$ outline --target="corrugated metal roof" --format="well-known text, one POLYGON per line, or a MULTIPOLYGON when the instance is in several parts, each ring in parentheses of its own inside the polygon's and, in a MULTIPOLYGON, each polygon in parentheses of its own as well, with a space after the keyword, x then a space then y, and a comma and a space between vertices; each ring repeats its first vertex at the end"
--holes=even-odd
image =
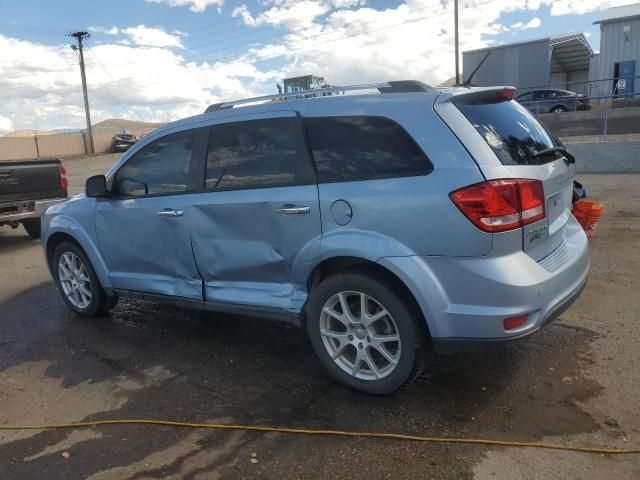
POLYGON ((616 21, 621 21, 624 19, 640 18, 640 3, 635 3, 633 4, 617 7, 609 8, 601 15, 599 19, 593 23, 596 24, 611 22, 616 21))
POLYGON ((520 41, 520 42, 498 44, 471 50, 464 51, 463 54, 468 53, 473 53, 492 50, 511 47, 524 45, 541 42, 550 42, 551 37, 540 37, 532 39, 520 41))

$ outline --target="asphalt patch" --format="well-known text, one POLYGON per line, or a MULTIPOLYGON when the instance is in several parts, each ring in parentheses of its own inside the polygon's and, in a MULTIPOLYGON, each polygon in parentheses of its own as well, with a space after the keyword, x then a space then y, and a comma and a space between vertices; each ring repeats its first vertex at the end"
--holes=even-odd
MULTIPOLYGON (((332 380, 322 370, 303 331, 290 326, 259 319, 183 309, 145 301, 123 299, 107 318, 87 319, 74 316, 65 307, 52 283, 25 292, 0 306, 0 373, 38 362, 47 363, 43 375, 0 382, 0 412, 14 410, 21 397, 15 386, 57 380, 62 390, 78 390, 70 405, 51 404, 57 416, 87 403, 82 393, 105 385, 116 385, 119 402, 107 409, 100 405, 83 419, 152 418, 198 422, 217 421, 283 426, 405 433, 409 434, 525 440, 595 431, 600 426, 576 404, 600 393, 601 387, 581 375, 581 368, 589 363, 591 331, 553 323, 526 343, 490 352, 431 357, 431 365, 423 380, 387 397, 372 397, 350 390, 332 380)), ((7 441, 0 450, 3 478, 86 478, 99 472, 132 478, 161 478, 168 475, 189 478, 214 471, 224 478, 311 478, 347 475, 356 478, 392 476, 399 478, 471 478, 471 467, 482 457, 485 446, 431 445, 384 440, 327 438, 245 432, 192 431, 168 427, 118 426, 98 429, 103 437, 85 440, 73 446, 68 459, 55 452, 25 461, 47 447, 64 441, 70 431, 45 431, 26 438, 7 441), (250 462, 251 452, 257 452, 257 463, 250 462), (164 460, 154 461, 157 451, 164 460)), ((52 419, 53 412, 33 411, 33 421, 52 419)), ((17 420, 0 415, 0 423, 13 423, 17 420)))

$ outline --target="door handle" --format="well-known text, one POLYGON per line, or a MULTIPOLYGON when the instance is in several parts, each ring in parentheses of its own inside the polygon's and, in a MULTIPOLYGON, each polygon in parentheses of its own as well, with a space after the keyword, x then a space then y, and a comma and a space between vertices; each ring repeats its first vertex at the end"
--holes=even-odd
POLYGON ((161 211, 157 212, 158 215, 164 217, 178 217, 183 216, 183 210, 166 209, 161 211))
POLYGON ((287 204, 279 208, 276 208, 276 212, 285 215, 299 215, 306 214, 310 213, 310 206, 298 206, 287 204))

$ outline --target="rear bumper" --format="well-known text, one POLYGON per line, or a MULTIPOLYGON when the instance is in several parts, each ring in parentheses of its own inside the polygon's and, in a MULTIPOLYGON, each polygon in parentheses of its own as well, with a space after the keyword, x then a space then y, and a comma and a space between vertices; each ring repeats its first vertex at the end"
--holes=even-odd
POLYGON ((16 213, 0 214, 0 224, 13 223, 29 219, 40 218, 49 207, 63 202, 67 199, 61 198, 56 199, 50 199, 30 201, 13 202, 6 204, 2 204, 3 207, 16 207, 16 213))
POLYGON ((564 240, 561 245, 546 258, 537 262, 523 251, 499 256, 475 257, 398 257, 381 259, 380 263, 389 268, 405 282, 414 295, 424 314, 435 346, 440 351, 457 351, 521 340, 536 332, 559 315, 577 299, 586 283, 590 269, 587 237, 572 215, 566 225, 564 240), (518 328, 506 332, 503 327, 504 318, 527 314, 527 320, 518 328))
POLYGON ((573 304, 578 298, 586 286, 587 280, 586 278, 583 283, 573 292, 566 298, 552 308, 552 309, 536 328, 530 329, 519 335, 507 337, 495 338, 483 338, 475 339, 463 338, 459 339, 453 338, 449 338, 433 339, 433 345, 436 352, 442 354, 454 353, 470 351, 486 350, 503 346, 512 345, 524 341, 557 318, 573 304))

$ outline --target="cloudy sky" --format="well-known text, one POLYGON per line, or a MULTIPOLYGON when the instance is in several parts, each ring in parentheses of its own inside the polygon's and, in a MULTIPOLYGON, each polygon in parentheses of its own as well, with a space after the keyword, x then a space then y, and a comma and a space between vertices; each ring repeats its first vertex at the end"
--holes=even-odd
MULTIPOLYGON (((84 115, 77 54, 69 47, 73 39, 64 35, 70 31, 86 29, 93 35, 86 43, 85 57, 93 122, 115 117, 151 121, 167 121, 201 112, 211 102, 276 92, 276 83, 289 76, 311 73, 321 75, 331 84, 359 83, 412 78, 434 85, 453 76, 453 0, 56 0, 0 0, 0 134, 16 129, 44 129, 84 127, 84 115)), ((586 32, 595 51, 599 44, 599 30, 593 23, 602 8, 626 3, 630 0, 460 0, 461 50, 575 31, 586 32)))

